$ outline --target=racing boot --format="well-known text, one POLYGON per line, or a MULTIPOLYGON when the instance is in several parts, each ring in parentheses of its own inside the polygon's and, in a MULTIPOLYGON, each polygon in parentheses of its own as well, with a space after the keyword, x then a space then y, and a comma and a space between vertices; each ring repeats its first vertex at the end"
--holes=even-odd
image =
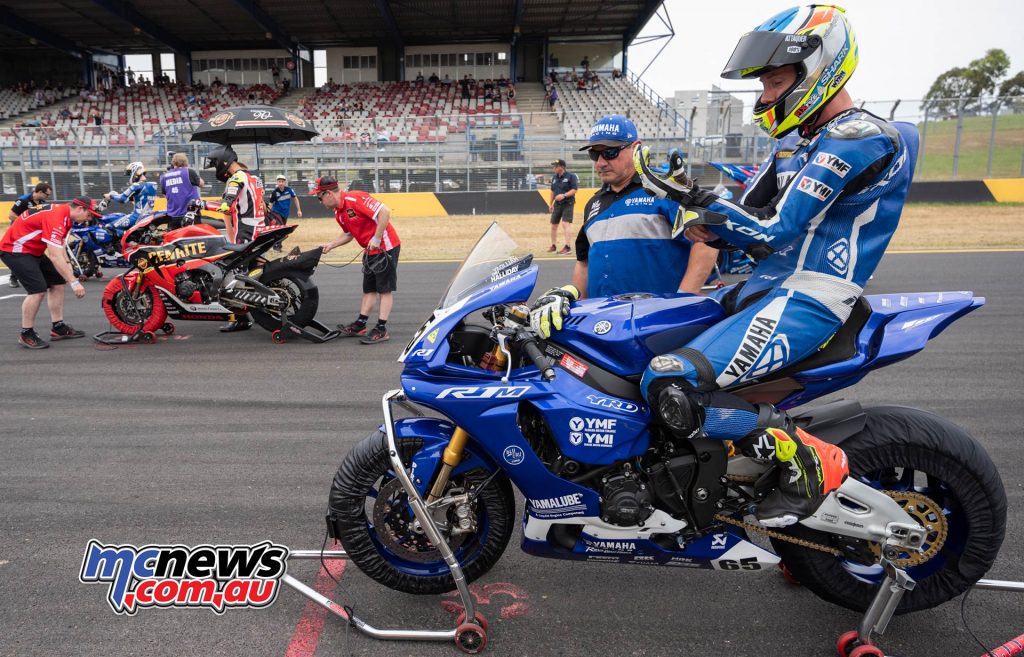
POLYGON ((248 330, 252 327, 252 321, 247 313, 236 313, 234 316, 234 320, 225 325, 220 328, 220 332, 236 332, 248 330))
POLYGON ((779 466, 779 480, 775 488, 757 507, 755 515, 761 524, 770 527, 783 527, 791 525, 813 514, 832 490, 838 489, 849 474, 847 457, 839 447, 818 439, 800 428, 793 425, 790 420, 788 429, 768 428, 741 442, 740 446, 744 453, 759 461, 775 461, 779 466))

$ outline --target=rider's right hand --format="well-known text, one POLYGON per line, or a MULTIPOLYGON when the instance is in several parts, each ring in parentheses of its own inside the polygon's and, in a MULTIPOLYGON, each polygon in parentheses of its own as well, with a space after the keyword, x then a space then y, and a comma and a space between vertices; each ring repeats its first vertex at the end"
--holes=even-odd
POLYGON ((530 327, 544 339, 549 338, 553 330, 560 330, 564 319, 570 315, 570 304, 580 298, 580 292, 574 285, 566 285, 559 288, 553 288, 537 299, 531 307, 530 318, 530 327))
POLYGON ((669 171, 667 175, 662 176, 650 167, 650 148, 637 144, 634 148, 633 157, 634 167, 645 190, 659 198, 663 199, 667 198, 687 206, 698 204, 703 205, 704 198, 709 194, 702 191, 686 173, 686 163, 682 156, 676 149, 669 153, 669 171))

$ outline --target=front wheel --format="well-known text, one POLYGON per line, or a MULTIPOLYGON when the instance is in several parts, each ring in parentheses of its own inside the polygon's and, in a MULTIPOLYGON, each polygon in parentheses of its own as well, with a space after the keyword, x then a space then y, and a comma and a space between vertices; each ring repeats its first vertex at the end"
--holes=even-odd
MULTIPOLYGON (((392 589, 412 594, 437 594, 455 590, 455 584, 447 564, 419 526, 409 504, 407 495, 392 471, 384 432, 376 431, 354 447, 339 466, 330 491, 329 506, 336 532, 351 560, 372 579, 392 589)), ((512 534, 516 512, 511 482, 502 472, 494 476, 481 468, 452 477, 445 494, 457 487, 476 495, 470 504, 475 526, 473 533, 447 534, 448 544, 462 567, 467 581, 472 582, 490 570, 501 556, 512 534)), ((422 446, 422 440, 408 438, 397 441, 403 462, 408 466, 412 457, 422 446)), ((453 527, 458 521, 455 508, 449 507, 443 520, 453 527)))
MULTIPOLYGON (((988 454, 963 429, 939 417, 920 410, 898 407, 866 408, 867 421, 862 431, 840 444, 849 459, 850 475, 896 499, 912 518, 930 530, 921 553, 902 553, 895 561, 918 583, 902 597, 897 614, 932 608, 963 593, 991 568, 1004 537, 1007 503, 1001 479, 988 454)), ((856 611, 867 609, 884 576, 880 565, 868 565, 772 538, 773 545, 787 567, 799 582, 823 599, 856 611)), ((798 538, 840 547, 842 540, 798 525, 789 531, 798 538)), ((878 557, 878 544, 867 546, 878 557)))
POLYGON ((123 277, 119 276, 111 280, 105 287, 102 302, 103 310, 112 327, 124 334, 132 335, 139 331, 152 333, 163 326, 167 317, 166 307, 154 287, 147 286, 134 295, 132 289, 135 284, 135 276, 123 277))
MULTIPOLYGON (((288 302, 283 312, 290 322, 301 327, 305 327, 312 321, 316 314, 319 300, 317 286, 309 279, 291 275, 285 275, 270 281, 260 281, 272 289, 288 302)), ((267 331, 273 331, 281 328, 282 324, 280 312, 260 309, 250 307, 251 314, 257 323, 267 331)))

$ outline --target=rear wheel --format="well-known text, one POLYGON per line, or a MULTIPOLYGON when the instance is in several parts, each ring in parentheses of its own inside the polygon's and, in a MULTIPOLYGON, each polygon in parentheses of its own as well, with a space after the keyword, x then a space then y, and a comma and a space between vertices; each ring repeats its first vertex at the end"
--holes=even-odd
POLYGON ((163 302, 154 288, 146 286, 134 296, 131 289, 134 285, 135 277, 118 277, 109 281, 104 290, 102 304, 105 315, 112 326, 121 333, 132 335, 139 331, 153 332, 162 327, 166 321, 167 315, 163 302), (127 279, 128 287, 124 286, 127 279))
MULTIPOLYGON (((841 444, 849 459, 851 476, 894 497, 910 516, 930 530, 921 553, 902 553, 894 562, 916 580, 916 587, 902 597, 897 614, 931 608, 958 596, 985 575, 994 562, 1005 533, 1006 497, 997 469, 985 451, 961 428, 928 412, 902 407, 879 407, 865 410, 867 417, 864 429, 841 444)), ((773 545, 795 578, 822 599, 860 612, 868 607, 884 576, 880 565, 867 565, 773 538, 773 545)), ((818 543, 833 544, 831 535, 796 525, 788 533, 818 543)), ((870 544, 867 548, 879 555, 879 546, 870 544)))
MULTIPOLYGON (((351 559, 364 573, 385 586, 403 592, 417 594, 439 594, 456 588, 447 564, 419 526, 409 504, 407 495, 391 469, 385 434, 379 431, 370 435, 350 451, 336 473, 330 493, 329 505, 336 532, 351 559)), ((452 477, 445 494, 457 487, 478 493, 470 504, 476 528, 471 533, 447 535, 448 544, 462 567, 467 581, 472 582, 490 570, 501 556, 512 534, 516 512, 511 482, 502 472, 489 479, 491 473, 478 469, 452 477)), ((400 439, 398 445, 403 461, 407 466, 422 444, 420 439, 400 439)), ((455 507, 448 507, 443 520, 453 527, 458 521, 455 507)))
MULTIPOLYGON (((270 281, 260 281, 288 301, 284 312, 290 322, 301 327, 308 325, 316 315, 319 300, 317 287, 307 278, 302 278, 292 275, 285 275, 270 281)), ((280 313, 250 307, 250 311, 255 321, 265 330, 272 331, 281 328, 281 320, 280 313)))

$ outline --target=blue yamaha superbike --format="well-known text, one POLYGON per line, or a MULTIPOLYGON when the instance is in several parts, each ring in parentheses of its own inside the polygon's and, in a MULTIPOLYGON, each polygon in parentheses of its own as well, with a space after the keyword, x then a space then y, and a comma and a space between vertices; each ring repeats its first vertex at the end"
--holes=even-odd
MULTIPOLYGON (((801 584, 829 602, 867 612, 861 632, 846 643, 847 652, 883 629, 891 614, 931 608, 962 593, 989 570, 1003 541, 1007 499, 995 465, 965 430, 928 412, 895 406, 865 408, 853 401, 830 402, 791 415, 812 434, 842 446, 850 461, 851 476, 808 518, 785 530, 760 527, 752 513, 779 477, 769 467, 736 453, 730 443, 695 435, 677 435, 657 422, 639 392, 640 376, 651 357, 681 347, 724 316, 713 299, 685 294, 633 294, 577 301, 562 329, 544 341, 529 329, 527 306, 539 270, 494 223, 457 271, 438 307, 402 352, 401 388, 383 396, 384 425, 346 454, 330 489, 328 526, 360 569, 386 587, 413 594, 435 594, 458 588, 466 601, 466 585, 492 568, 510 541, 518 511, 513 488, 523 493, 522 549, 532 555, 575 560, 753 572, 782 564, 801 584)), ((967 291, 865 295, 841 330, 815 356, 732 390, 743 398, 791 409, 859 382, 869 372, 913 356, 952 322, 985 304, 967 291)), ((482 623, 469 632, 467 652, 479 645, 482 623)))
MULTIPOLYGON (((120 252, 121 239, 126 231, 137 223, 138 218, 136 214, 113 213, 107 214, 88 224, 76 225, 72 228, 66 246, 67 252, 80 280, 84 280, 90 277, 102 278, 103 273, 101 268, 125 268, 130 265, 120 252)), ((105 200, 100 206, 105 208, 105 200)))

